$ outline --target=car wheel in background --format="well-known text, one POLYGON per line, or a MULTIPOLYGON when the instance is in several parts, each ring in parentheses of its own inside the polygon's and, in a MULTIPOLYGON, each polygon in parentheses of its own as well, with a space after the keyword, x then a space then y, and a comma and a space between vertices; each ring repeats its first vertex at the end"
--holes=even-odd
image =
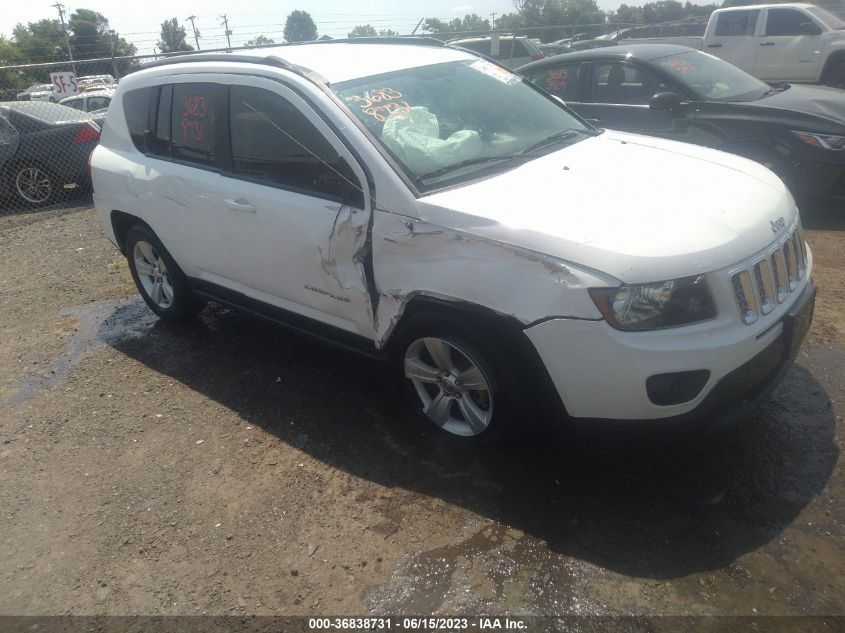
POLYGON ((845 89, 845 60, 840 60, 827 74, 824 83, 828 86, 838 88, 845 89))
POLYGON ((479 332, 443 317, 424 317, 420 315, 403 329, 400 345, 402 368, 408 387, 407 391, 418 413, 449 435, 462 440, 481 441, 498 440, 515 433, 532 413, 523 410, 525 420, 520 420, 517 414, 522 391, 516 375, 498 346, 490 345, 490 339, 479 332))
POLYGON ((754 145, 737 149, 733 152, 766 166, 781 179, 796 199, 800 198, 801 191, 798 185, 795 162, 791 154, 786 154, 771 147, 754 145))
POLYGON ((133 279, 142 297, 149 307, 162 319, 181 322, 189 320, 204 307, 205 303, 195 297, 184 274, 156 236, 149 228, 143 225, 134 225, 127 233, 125 252, 133 279))
POLYGON ((16 194, 20 201, 30 206, 42 206, 48 204, 56 194, 56 187, 50 174, 38 165, 19 165, 12 169, 12 183, 16 194))

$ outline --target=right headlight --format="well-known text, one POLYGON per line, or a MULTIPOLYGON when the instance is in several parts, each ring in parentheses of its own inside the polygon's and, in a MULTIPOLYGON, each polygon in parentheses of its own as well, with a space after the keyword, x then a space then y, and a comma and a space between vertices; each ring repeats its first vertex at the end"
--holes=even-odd
POLYGON ((591 288, 589 292, 596 306, 611 326, 621 330, 647 330, 687 325, 716 317, 716 308, 703 275, 678 279, 644 284, 626 285, 615 288, 591 288))

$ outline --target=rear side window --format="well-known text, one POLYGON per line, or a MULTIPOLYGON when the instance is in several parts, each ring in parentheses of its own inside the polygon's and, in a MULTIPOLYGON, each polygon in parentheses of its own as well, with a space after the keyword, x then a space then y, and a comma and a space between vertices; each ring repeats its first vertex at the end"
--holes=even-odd
POLYGON ((166 85, 161 88, 158 102, 156 132, 153 149, 153 153, 160 156, 171 157, 171 127, 172 117, 171 113, 173 85, 166 85))
POLYGON ((545 68, 533 75, 532 82, 541 88, 565 101, 577 102, 581 100, 580 93, 581 74, 585 64, 578 63, 564 66, 545 68))
POLYGON ((524 57, 533 55, 526 48, 525 44, 521 40, 517 40, 513 42, 513 57, 524 57))
POLYGON ((719 15, 717 21, 715 35, 720 37, 727 36, 753 36, 760 11, 754 10, 736 11, 729 11, 719 15))
POLYGON ((172 86, 173 94, 171 112, 172 158, 205 165, 214 166, 216 162, 215 141, 216 110, 219 104, 220 86, 212 83, 185 83, 172 86))
POLYGON ((315 194, 344 200, 363 207, 363 200, 360 194, 350 201, 347 193, 357 187, 355 176, 321 132, 313 126, 299 110, 279 95, 265 90, 246 86, 231 86, 230 107, 233 172, 244 177, 286 187, 311 195, 315 194))
POLYGON ((82 98, 75 98, 77 99, 72 99, 65 102, 60 105, 62 105, 73 108, 79 110, 83 110, 83 105, 82 98))
POLYGON ((151 87, 129 91, 123 95, 123 105, 124 113, 132 142, 139 151, 145 152, 145 134, 148 124, 151 87))

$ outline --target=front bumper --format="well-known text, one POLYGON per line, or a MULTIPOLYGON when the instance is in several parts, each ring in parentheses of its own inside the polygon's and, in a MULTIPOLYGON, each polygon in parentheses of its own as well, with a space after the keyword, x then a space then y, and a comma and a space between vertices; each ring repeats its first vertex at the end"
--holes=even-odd
POLYGON ((778 320, 761 333, 755 333, 744 326, 730 331, 745 336, 715 335, 705 330, 696 332, 694 327, 678 328, 673 333, 621 333, 602 321, 551 320, 530 328, 526 333, 542 358, 570 416, 590 421, 605 420, 636 423, 648 420, 674 425, 701 423, 705 426, 716 427, 741 419, 779 383, 792 363, 811 322, 816 290, 809 280, 801 292, 792 295, 792 301, 778 320), (701 370, 709 370, 710 378, 695 398, 681 404, 662 406, 654 404, 647 395, 646 380, 657 374, 701 370))

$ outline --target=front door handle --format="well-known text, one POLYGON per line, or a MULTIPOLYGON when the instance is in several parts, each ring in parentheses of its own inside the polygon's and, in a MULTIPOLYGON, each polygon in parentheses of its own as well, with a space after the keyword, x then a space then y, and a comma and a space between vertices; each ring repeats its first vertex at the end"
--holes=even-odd
POLYGON ((226 207, 234 211, 252 214, 256 213, 256 207, 243 198, 239 198, 237 199, 226 199, 224 200, 226 207))
POLYGON ((775 44, 775 42, 763 42, 759 45, 762 46, 774 46, 775 44))
POLYGON ((716 43, 712 44, 709 44, 708 47, 711 48, 715 48, 722 47, 722 44, 720 43, 716 43))

